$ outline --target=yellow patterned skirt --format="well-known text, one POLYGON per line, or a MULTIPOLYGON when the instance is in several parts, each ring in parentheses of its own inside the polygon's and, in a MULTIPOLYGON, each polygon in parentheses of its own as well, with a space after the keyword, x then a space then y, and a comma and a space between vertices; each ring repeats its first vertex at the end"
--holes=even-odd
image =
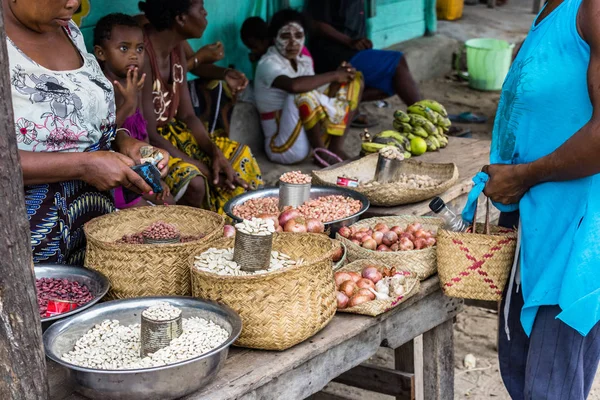
MULTIPOLYGON (((228 200, 244 192, 243 188, 239 187, 232 191, 214 186, 195 165, 186 162, 179 158, 171 158, 169 162, 169 173, 165 180, 175 198, 181 198, 181 191, 186 189, 191 180, 198 176, 204 177, 206 185, 206 207, 213 211, 223 214, 223 208, 228 200)), ((247 182, 251 189, 256 189, 263 185, 261 172, 257 162, 253 156, 249 147, 226 138, 213 136, 211 139, 229 161, 237 176, 247 182)), ((211 168, 211 160, 199 147, 196 140, 186 124, 180 121, 175 120, 165 126, 158 128, 158 133, 190 157, 199 161, 211 168)))

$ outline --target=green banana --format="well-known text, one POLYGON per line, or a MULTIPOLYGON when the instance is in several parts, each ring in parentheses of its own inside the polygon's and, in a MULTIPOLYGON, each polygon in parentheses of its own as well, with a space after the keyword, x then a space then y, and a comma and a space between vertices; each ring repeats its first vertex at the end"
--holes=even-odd
POLYGON ((397 131, 391 130, 386 130, 374 136, 376 137, 389 138, 393 138, 399 141, 406 137, 405 134, 403 134, 397 131))
POLYGON ((404 127, 403 129, 402 123, 396 120, 394 120, 393 123, 393 128, 397 131, 402 133, 403 131, 404 133, 404 127))
POLYGON ((439 140, 436 136, 430 136, 429 139, 438 149, 441 148, 441 144, 439 140))
POLYGON ((409 118, 407 113, 402 110, 396 110, 394 113, 394 119, 400 122, 405 122, 405 123, 410 121, 410 118, 409 118))
POLYGON ((444 148, 447 147, 448 143, 448 138, 445 136, 443 136, 443 137, 439 139, 440 144, 440 148, 444 148))
POLYGON ((442 127, 438 126, 437 128, 438 136, 442 136, 444 135, 444 131, 442 127))
POLYGON ((408 109, 407 110, 409 114, 414 114, 419 115, 425 118, 430 122, 434 124, 437 123, 438 119, 437 115, 434 111, 427 107, 425 107, 421 105, 415 105, 408 107, 408 109))
POLYGON ((421 127, 414 127, 413 132, 415 135, 423 138, 427 138, 429 135, 425 129, 421 127))
POLYGON ((404 152, 404 158, 407 159, 411 158, 412 157, 412 153, 408 152, 410 151, 405 151, 407 152, 404 152))
POLYGON ((408 133, 407 136, 408 139, 411 140, 417 137, 416 135, 412 133, 408 133))
POLYGON ((431 139, 426 139, 427 147, 427 151, 435 151, 437 150, 437 146, 433 143, 431 139))
POLYGON ((413 128, 420 127, 424 129, 428 134, 432 134, 437 131, 436 130, 436 126, 430 122, 430 121, 423 117, 419 115, 415 114, 409 114, 413 128))
POLYGON ((442 118, 440 123, 438 125, 444 128, 449 128, 451 126, 451 122, 450 119, 446 118, 442 118))
POLYGON ((382 144, 370 142, 363 142, 361 146, 363 151, 368 154, 371 153, 375 153, 379 151, 381 149, 389 146, 386 144, 382 144))
POLYGON ((448 114, 444 106, 438 102, 433 100, 423 100, 416 103, 414 104, 419 105, 421 105, 430 108, 430 109, 446 118, 448 114))

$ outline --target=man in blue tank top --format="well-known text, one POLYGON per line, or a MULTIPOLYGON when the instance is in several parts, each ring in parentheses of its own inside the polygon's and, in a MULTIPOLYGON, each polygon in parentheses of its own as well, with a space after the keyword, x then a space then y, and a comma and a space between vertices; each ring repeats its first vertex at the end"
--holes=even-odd
POLYGON ((535 21, 506 78, 496 118, 491 151, 491 164, 482 170, 490 176, 483 192, 496 203, 518 208, 518 215, 503 215, 501 224, 520 227, 521 245, 515 269, 517 283, 508 285, 500 319, 499 356, 502 377, 512 399, 553 399, 576 400, 586 398, 593 382, 600 357, 600 205, 600 66, 600 2, 593 0, 550 0, 535 21))

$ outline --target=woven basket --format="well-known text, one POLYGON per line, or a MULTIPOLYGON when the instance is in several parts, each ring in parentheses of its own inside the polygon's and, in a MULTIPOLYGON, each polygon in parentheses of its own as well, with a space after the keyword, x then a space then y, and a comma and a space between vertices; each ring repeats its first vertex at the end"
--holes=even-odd
POLYGON ((447 296, 469 299, 492 301, 500 301, 505 285, 513 264, 517 241, 517 233, 513 230, 489 225, 489 201, 488 199, 486 218, 486 224, 476 224, 476 230, 486 232, 485 234, 456 232, 440 230, 437 239, 438 269, 441 287, 447 296))
MULTIPOLYGON (((377 316, 390 310, 402 303, 419 291, 420 285, 420 281, 415 273, 406 271, 398 271, 406 277, 405 290, 405 294, 397 298, 386 300, 374 300, 352 307, 344 309, 337 309, 340 312, 359 314, 373 316, 377 316)), ((391 266, 377 262, 372 262, 368 260, 361 260, 350 263, 338 271, 344 271, 361 273, 364 268, 368 266, 376 266, 381 273, 384 268, 391 268, 391 266)))
MULTIPOLYGON (((324 235, 316 234, 282 233, 274 235, 273 250, 285 253, 293 259, 304 259, 304 264, 264 274, 245 276, 223 276, 200 271, 193 266, 194 257, 190 257, 193 296, 225 304, 240 314, 244 326, 236 346, 268 350, 285 350, 311 337, 327 325, 334 316, 337 306, 331 259, 333 251, 332 241, 324 235)), ((233 247, 234 241, 230 239, 220 239, 209 244, 195 254, 200 254, 210 248, 224 249, 233 247)))
POLYGON ((333 270, 336 271, 343 267, 345 264, 346 266, 347 258, 347 250, 345 244, 340 241, 333 239, 332 239, 334 243, 334 248, 339 245, 341 245, 343 249, 343 254, 342 258, 338 261, 337 262, 333 262, 333 270))
MULTIPOLYGON (((406 189, 394 182, 368 187, 362 185, 352 189, 365 195, 374 206, 395 206, 413 203, 426 200, 445 192, 455 184, 459 176, 458 169, 455 164, 434 164, 410 160, 402 162, 399 173, 410 175, 425 175, 443 182, 435 186, 428 188, 406 189)), ((314 185, 337 186, 337 177, 345 175, 358 178, 360 182, 366 182, 374 179, 377 164, 378 154, 372 154, 358 160, 333 169, 323 170, 316 170, 312 172, 314 185)))
MULTIPOLYGON (((349 262, 363 259, 380 262, 394 266, 398 269, 416 273, 419 279, 423 280, 435 274, 437 270, 436 257, 436 246, 420 250, 387 252, 372 251, 364 248, 343 237, 338 233, 336 238, 345 244, 347 249, 347 258, 349 262)), ((443 224, 443 220, 431 217, 399 216, 393 217, 378 217, 366 219, 352 225, 352 227, 368 227, 372 228, 378 223, 386 223, 389 227, 398 226, 404 228, 413 223, 417 222, 422 224, 424 229, 431 231, 435 234, 443 224)))
POLYGON ((119 299, 137 297, 165 295, 191 295, 189 260, 190 254, 196 254, 208 242, 223 235, 224 219, 217 214, 196 208, 180 206, 158 206, 136 208, 117 212, 97 218, 85 224, 84 231, 87 238, 87 250, 85 262, 86 267, 100 272, 107 276, 111 282, 111 288, 107 299, 119 299), (151 245, 153 244, 128 244, 114 243, 124 235, 137 233, 158 220, 176 225, 184 236, 206 234, 203 239, 186 243, 151 245))

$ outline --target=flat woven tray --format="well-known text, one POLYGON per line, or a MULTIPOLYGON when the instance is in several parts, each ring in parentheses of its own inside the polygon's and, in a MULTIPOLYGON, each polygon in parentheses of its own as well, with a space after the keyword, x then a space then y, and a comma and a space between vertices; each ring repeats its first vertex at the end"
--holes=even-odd
MULTIPOLYGON (((404 295, 397 298, 392 298, 388 300, 374 300, 352 307, 344 309, 339 309, 336 311, 341 312, 375 316, 382 314, 392 309, 405 301, 419 291, 420 287, 420 281, 416 274, 411 272, 399 270, 398 272, 404 275, 406 279, 404 295)), ((344 271, 361 273, 364 268, 368 266, 375 266, 381 273, 385 267, 390 269, 394 265, 389 265, 378 262, 374 262, 367 260, 360 260, 351 263, 343 267, 336 272, 344 271)))
MULTIPOLYGON (((459 176, 457 165, 452 163, 446 164, 435 164, 411 160, 403 161, 399 173, 410 175, 425 175, 443 182, 435 186, 427 188, 408 189, 395 182, 367 187, 361 185, 353 189, 365 195, 374 206, 395 206, 423 201, 443 193, 455 184, 459 176)), ((378 154, 372 154, 334 169, 324 170, 316 170, 312 172, 314 185, 337 186, 337 178, 341 176, 357 177, 361 183, 374 180, 378 154)))

